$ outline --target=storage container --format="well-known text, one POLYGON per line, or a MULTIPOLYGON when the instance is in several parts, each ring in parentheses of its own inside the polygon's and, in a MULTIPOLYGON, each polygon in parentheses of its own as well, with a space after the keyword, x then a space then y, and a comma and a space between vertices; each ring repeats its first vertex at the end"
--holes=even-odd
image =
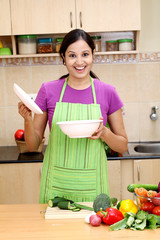
POLYGON ((94 42, 95 46, 95 50, 96 52, 100 52, 101 50, 101 36, 92 36, 92 38, 94 42))
POLYGON ((19 54, 27 55, 28 54, 36 54, 37 50, 36 43, 36 36, 34 35, 21 35, 19 36, 18 37, 18 48, 19 54))
POLYGON ((106 51, 117 51, 118 49, 118 44, 116 40, 108 40, 110 41, 106 41, 106 51))
POLYGON ((63 38, 56 38, 56 51, 58 54, 63 40, 63 38))
POLYGON ((119 46, 119 51, 128 51, 132 50, 132 39, 120 39, 118 40, 119 46))
POLYGON ((53 47, 52 38, 41 38, 39 39, 38 40, 38 53, 52 53, 53 51, 53 47))

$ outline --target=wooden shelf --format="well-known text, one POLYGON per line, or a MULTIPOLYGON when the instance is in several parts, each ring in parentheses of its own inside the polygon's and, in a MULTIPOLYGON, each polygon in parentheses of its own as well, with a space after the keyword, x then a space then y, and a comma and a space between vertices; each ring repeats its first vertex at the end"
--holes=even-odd
MULTIPOLYGON (((4 58, 2 59, 6 58, 8 59, 9 58, 32 58, 47 57, 60 57, 58 53, 50 53, 46 54, 40 54, 24 55, 17 54, 15 55, 1 55, 0 58, 4 58)), ((139 52, 135 50, 133 51, 118 51, 102 52, 97 52, 96 51, 95 56, 112 55, 119 55, 132 54, 136 54, 139 52)))

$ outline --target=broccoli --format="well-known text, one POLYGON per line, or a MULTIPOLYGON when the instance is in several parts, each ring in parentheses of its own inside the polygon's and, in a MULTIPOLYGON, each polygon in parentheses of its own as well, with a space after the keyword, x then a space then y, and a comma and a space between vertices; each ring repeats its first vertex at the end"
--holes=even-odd
POLYGON ((109 207, 111 207, 111 200, 109 196, 106 194, 102 193, 98 195, 95 199, 93 203, 93 208, 96 213, 102 209, 104 211, 109 207))

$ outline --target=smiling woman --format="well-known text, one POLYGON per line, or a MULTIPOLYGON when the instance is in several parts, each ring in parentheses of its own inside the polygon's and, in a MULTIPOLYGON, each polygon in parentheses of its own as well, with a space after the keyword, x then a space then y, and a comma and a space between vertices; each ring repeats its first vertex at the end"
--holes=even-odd
POLYGON ((21 103, 19 106, 19 112, 24 117, 25 123, 25 139, 29 149, 32 151, 37 149, 43 137, 47 122, 49 121, 50 132, 49 141, 45 154, 42 171, 40 195, 40 203, 46 203, 56 196, 63 197, 78 202, 90 202, 94 200, 96 196, 101 193, 105 193, 109 195, 109 190, 106 155, 103 141, 112 149, 121 153, 126 152, 127 148, 127 138, 123 122, 122 113, 121 109, 123 105, 114 87, 108 84, 99 81, 95 74, 91 71, 95 49, 94 43, 89 34, 84 31, 79 29, 75 29, 67 34, 64 38, 59 52, 68 72, 69 73, 57 80, 43 83, 36 98, 36 102, 43 112, 42 115, 35 114, 33 120, 25 105, 21 103), (102 121, 91 137, 71 138, 64 134, 56 123, 64 121, 87 120, 98 120, 102 121), (108 121, 110 128, 105 126, 108 121))

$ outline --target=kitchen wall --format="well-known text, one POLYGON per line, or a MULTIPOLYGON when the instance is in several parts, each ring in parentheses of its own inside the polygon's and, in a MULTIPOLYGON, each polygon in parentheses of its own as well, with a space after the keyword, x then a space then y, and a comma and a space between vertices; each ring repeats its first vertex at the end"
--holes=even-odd
MULTIPOLYGON (((104 64, 95 63, 92 70, 99 76, 100 80, 115 86, 124 104, 124 121, 129 140, 130 141, 160 141, 160 109, 158 110, 159 119, 156 121, 152 121, 149 116, 150 115, 152 106, 158 105, 160 107, 160 35, 157 31, 159 22, 160 21, 157 9, 160 5, 160 0, 141 0, 142 4, 142 30, 140 34, 140 52, 143 54, 138 54, 134 60, 126 61, 124 56, 123 61, 110 61, 104 64)), ((36 64, 27 64, 24 66, 20 64, 4 64, 1 60, 0 65, 0 146, 12 145, 16 145, 14 138, 14 134, 16 130, 23 127, 23 119, 18 113, 18 108, 17 106, 18 100, 13 91, 13 83, 15 82, 23 88, 27 93, 37 93, 42 83, 42 82, 54 80, 66 72, 64 65, 36 64)), ((47 127, 46 134, 46 144, 48 141, 49 131, 47 127)))

